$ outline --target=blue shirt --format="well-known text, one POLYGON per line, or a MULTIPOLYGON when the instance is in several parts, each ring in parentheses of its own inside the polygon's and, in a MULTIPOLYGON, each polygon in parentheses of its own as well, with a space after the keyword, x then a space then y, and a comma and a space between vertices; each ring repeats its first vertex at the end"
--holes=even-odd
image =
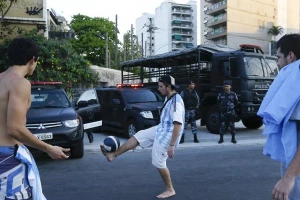
MULTIPOLYGON (((179 139, 183 131, 184 125, 185 115, 184 104, 182 99, 180 95, 178 94, 177 94, 169 100, 163 109, 160 118, 160 123, 157 127, 156 132, 156 138, 160 145, 161 145, 167 149, 169 145, 173 135, 174 123, 175 121, 181 123, 182 125, 180 132, 180 135, 176 142, 175 146, 176 148, 179 142, 179 139)), ((167 96, 165 101, 166 102, 167 100, 167 96)))
POLYGON ((263 153, 273 159, 286 163, 288 166, 294 157, 297 150, 297 128, 296 121, 290 119, 291 116, 296 106, 300 99, 300 92, 299 88, 300 82, 300 62, 299 60, 295 62, 290 64, 283 68, 273 82, 268 91, 262 103, 258 112, 258 115, 262 117, 265 125, 265 128, 262 135, 267 135, 267 138, 263 153))

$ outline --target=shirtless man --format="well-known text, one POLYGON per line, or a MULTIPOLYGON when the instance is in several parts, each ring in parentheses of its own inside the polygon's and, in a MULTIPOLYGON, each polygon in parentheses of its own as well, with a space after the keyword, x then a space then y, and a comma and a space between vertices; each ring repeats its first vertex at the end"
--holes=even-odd
POLYGON ((16 38, 10 43, 8 50, 9 68, 0 75, 0 199, 45 199, 42 191, 37 168, 33 158, 27 149, 23 144, 27 145, 45 152, 54 160, 60 160, 69 158, 64 154, 70 150, 59 147, 50 145, 36 138, 26 127, 26 114, 31 104, 31 85, 29 81, 23 77, 32 75, 36 67, 39 53, 39 48, 32 40, 23 38, 16 38), (30 179, 27 178, 30 174, 30 179))

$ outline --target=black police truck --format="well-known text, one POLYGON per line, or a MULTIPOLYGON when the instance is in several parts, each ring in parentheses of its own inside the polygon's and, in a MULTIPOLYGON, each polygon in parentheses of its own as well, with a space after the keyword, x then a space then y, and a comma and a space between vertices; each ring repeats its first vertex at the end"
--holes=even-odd
POLYGON ((149 128, 158 124, 160 120, 159 111, 163 104, 164 98, 158 93, 157 88, 153 89, 143 88, 143 84, 118 84, 114 87, 94 88, 86 91, 85 93, 90 95, 82 95, 77 102, 76 107, 77 112, 83 119, 83 121, 90 122, 97 122, 98 120, 102 120, 102 124, 101 129, 119 133, 131 138, 137 131, 149 128))
POLYGON ((31 82, 32 86, 31 91, 31 106, 27 113, 27 121, 26 126, 38 139, 42 140, 47 143, 58 146, 70 148, 71 158, 82 158, 84 154, 83 133, 83 124, 80 116, 76 113, 69 100, 65 92, 62 88, 62 82, 31 82))
POLYGON ((153 56, 134 60, 126 61, 121 63, 122 77, 122 83, 135 82, 143 83, 145 87, 152 88, 156 88, 158 79, 162 75, 167 74, 174 77, 177 85, 181 87, 179 91, 185 88, 188 80, 193 80, 196 84, 195 89, 201 99, 201 104, 197 112, 202 126, 206 125, 207 129, 212 133, 218 133, 220 125, 219 115, 220 111, 217 105, 217 94, 223 90, 224 81, 231 81, 232 90, 237 93, 239 99, 239 103, 235 110, 238 115, 236 121, 242 120, 245 127, 252 129, 256 129, 262 126, 262 120, 257 116, 257 112, 264 97, 270 85, 279 71, 276 62, 276 57, 264 54, 260 47, 255 45, 241 45, 239 50, 232 49, 225 46, 215 45, 207 45, 203 44, 196 47, 153 56))

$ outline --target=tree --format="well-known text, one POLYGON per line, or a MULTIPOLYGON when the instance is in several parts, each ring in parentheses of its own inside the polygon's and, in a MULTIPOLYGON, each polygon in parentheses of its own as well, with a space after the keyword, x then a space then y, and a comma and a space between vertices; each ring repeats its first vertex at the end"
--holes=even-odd
POLYGON ((75 39, 71 40, 71 42, 75 50, 80 54, 85 54, 86 56, 85 58, 93 64, 100 66, 104 66, 106 59, 106 31, 108 34, 108 47, 111 53, 111 60, 115 60, 114 59, 115 54, 113 53, 115 48, 114 46, 115 40, 115 24, 107 19, 105 18, 101 18, 97 17, 93 18, 83 15, 79 14, 73 16, 70 24, 75 32, 75 39))
MULTIPOLYGON (((49 40, 33 31, 22 36, 33 39, 37 43, 40 48, 40 55, 38 61, 37 67, 33 75, 34 76, 29 77, 30 80, 39 81, 59 81, 63 82, 65 87, 83 86, 90 86, 98 83, 99 75, 91 69, 89 67, 91 64, 86 60, 75 52, 71 45, 69 41, 65 40, 49 40)), ((7 69, 7 56, 6 54, 8 46, 12 39, 8 39, 4 41, 4 43, 0 45, 0 66, 1 72, 7 69)))
POLYGON ((17 3, 19 1, 17 0, 0 0, 0 11, 1 13, 0 24, 3 22, 4 18, 10 9, 13 4, 13 3, 17 3))
MULTIPOLYGON (((129 29, 125 35, 125 40, 123 45, 122 43, 122 48, 120 49, 122 57, 121 56, 121 61, 131 60, 131 32, 129 29), (124 55, 125 54, 127 55, 124 55)), ((138 44, 138 40, 136 35, 133 35, 133 59, 137 59, 141 57, 141 45, 138 44)))
POLYGON ((276 40, 276 36, 281 35, 283 32, 283 28, 280 26, 273 26, 268 30, 268 34, 273 36, 274 38, 274 42, 276 40))

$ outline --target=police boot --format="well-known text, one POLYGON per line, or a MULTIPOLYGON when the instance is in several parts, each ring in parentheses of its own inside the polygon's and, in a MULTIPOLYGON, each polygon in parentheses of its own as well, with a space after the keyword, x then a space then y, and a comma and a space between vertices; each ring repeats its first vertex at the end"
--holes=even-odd
POLYGON ((195 143, 199 143, 199 139, 198 141, 197 136, 198 135, 194 134, 194 141, 195 143))
POLYGON ((184 136, 183 134, 179 143, 181 144, 184 143, 184 136))
POLYGON ((235 140, 235 135, 232 135, 232 137, 231 142, 235 144, 238 142, 235 140))
POLYGON ((217 142, 220 144, 224 142, 223 135, 222 133, 220 136, 220 140, 217 142))

